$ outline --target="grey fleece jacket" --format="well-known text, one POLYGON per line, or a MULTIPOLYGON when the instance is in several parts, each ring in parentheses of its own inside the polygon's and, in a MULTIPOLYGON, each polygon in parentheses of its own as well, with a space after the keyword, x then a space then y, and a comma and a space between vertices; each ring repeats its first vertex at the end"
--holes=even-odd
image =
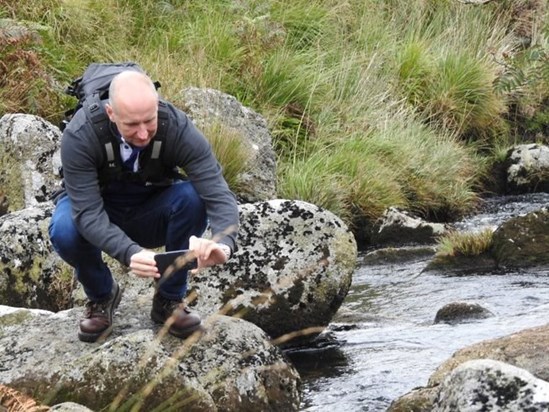
MULTIPOLYGON (((104 152, 92 127, 87 121, 84 109, 77 112, 63 133, 61 144, 61 158, 66 192, 71 201, 73 218, 80 233, 87 241, 127 266, 132 255, 144 249, 131 239, 117 226, 111 222, 105 210, 97 173, 104 160, 104 152)), ((213 153, 209 143, 182 111, 167 102, 169 115, 169 127, 164 142, 163 159, 169 167, 178 166, 183 170, 205 203, 212 234, 224 234, 218 241, 227 245, 234 251, 236 244, 239 216, 236 199, 223 178, 221 168, 213 153)))

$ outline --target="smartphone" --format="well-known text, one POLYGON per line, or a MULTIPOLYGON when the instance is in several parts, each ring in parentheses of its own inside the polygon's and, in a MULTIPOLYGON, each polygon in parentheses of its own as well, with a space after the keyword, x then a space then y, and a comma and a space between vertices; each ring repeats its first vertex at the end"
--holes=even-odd
POLYGON ((179 250, 160 253, 155 254, 154 258, 155 260, 160 274, 163 275, 172 264, 174 266, 170 269, 173 271, 184 269, 190 270, 191 269, 195 269, 197 265, 196 259, 190 254, 188 248, 183 250, 179 250))

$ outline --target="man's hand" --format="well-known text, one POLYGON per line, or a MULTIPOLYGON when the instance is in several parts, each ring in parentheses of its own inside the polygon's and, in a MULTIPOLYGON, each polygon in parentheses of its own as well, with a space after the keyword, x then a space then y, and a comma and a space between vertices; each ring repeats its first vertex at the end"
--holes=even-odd
POLYGON ((189 250, 193 252, 197 260, 197 270, 203 268, 225 263, 229 257, 223 249, 225 246, 218 243, 212 240, 203 238, 198 238, 195 236, 191 236, 189 240, 189 250))
POLYGON ((144 249, 139 252, 132 255, 130 261, 130 269, 136 276, 144 278, 160 278, 161 275, 158 271, 154 257, 155 253, 149 250, 144 249))

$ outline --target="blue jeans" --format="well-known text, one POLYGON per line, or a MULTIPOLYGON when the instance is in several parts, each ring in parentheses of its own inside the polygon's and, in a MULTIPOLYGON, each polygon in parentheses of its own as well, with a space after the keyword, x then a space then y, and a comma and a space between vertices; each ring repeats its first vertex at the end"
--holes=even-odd
MULTIPOLYGON (((167 251, 188 248, 190 235, 201 236, 206 229, 207 221, 204 203, 190 182, 180 182, 149 194, 142 201, 136 202, 135 196, 130 203, 124 204, 118 199, 112 203, 105 197, 105 209, 112 223, 116 224, 132 239, 144 248, 156 248, 164 245, 167 251)), ((86 294, 90 300, 100 300, 108 297, 111 291, 113 279, 110 270, 103 260, 101 250, 91 244, 81 236, 73 221, 69 196, 64 196, 58 201, 49 226, 49 233, 54 248, 63 260, 75 268, 76 277, 83 287, 86 294)), ((158 283, 158 292, 167 299, 181 300, 187 293, 187 269, 173 272, 170 277, 158 283)))

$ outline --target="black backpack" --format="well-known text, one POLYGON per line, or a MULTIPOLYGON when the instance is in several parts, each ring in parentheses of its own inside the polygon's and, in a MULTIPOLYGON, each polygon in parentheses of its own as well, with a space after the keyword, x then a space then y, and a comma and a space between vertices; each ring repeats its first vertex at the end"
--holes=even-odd
MULTIPOLYGON (((65 112, 65 116, 59 126, 61 131, 64 130, 76 112, 83 107, 85 100, 95 94, 99 100, 108 99, 109 87, 112 80, 119 73, 129 70, 144 73, 146 72, 136 63, 132 62, 126 62, 122 63, 91 63, 84 72, 82 76, 72 81, 70 85, 65 90, 65 94, 78 98, 78 101, 75 107, 70 109, 65 112)), ((154 84, 157 89, 161 86, 157 80, 154 84)))
MULTIPOLYGON (((178 173, 162 164, 161 157, 163 150, 164 138, 167 132, 169 120, 166 103, 161 100, 159 101, 158 122, 158 129, 153 142, 143 153, 145 167, 141 171, 136 173, 123 170, 117 138, 113 134, 110 127, 110 121, 104 108, 103 101, 108 99, 109 87, 112 80, 119 73, 129 70, 146 73, 138 64, 131 62, 123 63, 93 63, 89 65, 81 77, 76 79, 66 88, 65 93, 78 99, 76 106, 65 112, 65 116, 60 125, 61 132, 65 129, 78 110, 85 110, 86 116, 91 124, 100 143, 103 148, 105 163, 99 171, 99 179, 102 186, 109 181, 116 180, 133 181, 146 183, 161 184, 179 177, 178 173)), ((160 87, 160 82, 154 82, 156 89, 160 87)))

